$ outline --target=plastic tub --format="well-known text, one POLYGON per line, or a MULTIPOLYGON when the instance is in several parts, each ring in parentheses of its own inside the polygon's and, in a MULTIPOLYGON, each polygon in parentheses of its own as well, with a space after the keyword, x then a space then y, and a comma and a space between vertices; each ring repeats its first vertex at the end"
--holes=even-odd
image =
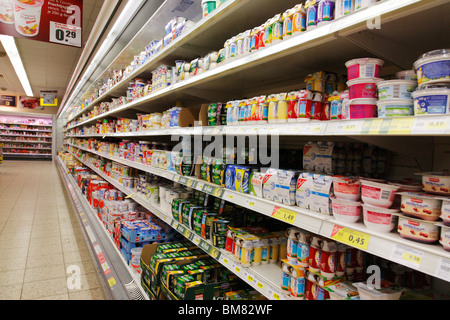
POLYGON ((434 85, 426 85, 412 93, 412 97, 414 100, 414 111, 415 115, 436 114, 446 114, 450 113, 450 84, 436 84, 434 85))
POLYGON ((382 288, 378 290, 373 288, 369 288, 365 283, 362 282, 358 283, 352 283, 358 290, 359 295, 361 300, 399 300, 402 294, 403 289, 399 288, 382 288))
POLYGON ((441 218, 443 221, 444 225, 449 226, 450 228, 450 199, 443 199, 442 203, 441 214, 441 218))
POLYGON ((437 224, 440 228, 441 226, 440 237, 439 241, 443 246, 444 250, 449 251, 450 253, 450 227, 442 224, 437 224))
POLYGON ((350 110, 349 115, 350 113, 350 119, 376 118, 377 116, 377 100, 375 99, 354 99, 350 101, 350 107, 349 105, 350 110))
POLYGON ((358 79, 348 80, 347 84, 349 88, 349 100, 358 99, 377 99, 378 94, 377 85, 383 79, 377 78, 356 78, 358 79))
POLYGON ((37 0, 29 3, 16 0, 12 1, 14 4, 14 16, 15 28, 18 33, 22 35, 27 37, 31 37, 36 36, 39 32, 40 25, 41 19, 41 14, 42 8, 45 2, 44 0, 37 0))
POLYGON ((355 223, 360 220, 362 211, 362 203, 356 201, 340 200, 332 197, 332 207, 333 215, 337 220, 350 223, 355 223))
POLYGON ((427 83, 446 82, 450 82, 450 49, 442 49, 431 51, 422 55, 414 64, 414 68, 416 69, 418 80, 419 85, 427 83))
POLYGON ((450 173, 434 172, 430 172, 428 173, 419 173, 422 177, 422 186, 424 191, 427 192, 434 193, 432 194, 450 195, 450 173))
POLYGON ((349 177, 333 176, 333 183, 334 193, 337 199, 342 200, 352 201, 356 201, 360 200, 361 194, 361 184, 360 180, 349 177))
POLYGON ((398 72, 397 71, 396 76, 397 78, 403 80, 413 80, 417 82, 417 75, 415 71, 413 70, 406 70, 398 72))
POLYGON ((347 62, 346 63, 348 78, 348 80, 351 80, 359 78, 379 78, 381 73, 381 68, 384 64, 384 61, 374 58, 360 58, 356 59, 353 59, 347 62))
POLYGON ((401 205, 401 210, 404 214, 418 218, 428 221, 437 221, 441 214, 442 203, 442 199, 436 196, 431 195, 423 193, 403 192, 405 193, 401 193, 402 200, 401 205))
POLYGON ((417 81, 409 80, 390 80, 386 81, 380 81, 377 86, 378 88, 378 100, 395 99, 411 99, 411 95, 415 90, 418 86, 417 81))
POLYGON ((430 244, 439 241, 439 226, 433 222, 427 221, 421 219, 417 219, 405 216, 399 214, 399 220, 397 230, 402 238, 408 239, 417 242, 430 244))
POLYGON ((387 100, 383 100, 377 101, 377 110, 379 118, 394 117, 407 116, 414 116, 414 104, 413 100, 403 99, 389 99, 387 100))
POLYGON ((395 194, 400 188, 399 186, 367 180, 361 180, 361 197, 364 203, 378 207, 385 208, 390 208, 392 205, 395 198, 395 194))
POLYGON ((397 213, 398 215, 399 211, 394 209, 387 209, 373 206, 365 204, 363 204, 363 217, 364 223, 368 229, 383 233, 389 233, 397 226, 398 218, 397 213))

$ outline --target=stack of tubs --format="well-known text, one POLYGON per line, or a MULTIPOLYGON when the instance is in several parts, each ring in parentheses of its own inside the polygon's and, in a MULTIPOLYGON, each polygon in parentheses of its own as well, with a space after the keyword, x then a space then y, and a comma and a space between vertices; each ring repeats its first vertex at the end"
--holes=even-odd
POLYGON ((349 99, 350 99, 349 115, 348 119, 377 118, 377 104, 378 96, 377 85, 382 79, 380 78, 381 70, 384 64, 384 61, 374 58, 361 58, 351 60, 346 63, 348 74, 349 99))

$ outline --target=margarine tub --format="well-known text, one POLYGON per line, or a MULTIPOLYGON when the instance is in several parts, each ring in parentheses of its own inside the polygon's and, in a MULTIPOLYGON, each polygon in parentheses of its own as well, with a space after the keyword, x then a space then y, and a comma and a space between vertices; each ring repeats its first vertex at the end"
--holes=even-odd
POLYGON ((398 213, 399 220, 397 230, 402 238, 412 240, 418 242, 430 244, 438 241, 440 234, 440 227, 436 224, 434 222, 426 221, 419 219, 408 217, 398 213))
POLYGON ((381 118, 393 117, 412 116, 414 115, 414 101, 411 99, 386 99, 377 101, 377 105, 378 117, 381 118))
POLYGON ((431 172, 427 173, 417 173, 422 176, 422 182, 424 192, 429 192, 435 194, 446 195, 450 195, 450 173, 440 172, 431 172))
POLYGON ((398 218, 397 213, 398 215, 398 210, 392 209, 381 208, 366 204, 363 204, 363 219, 364 223, 368 229, 373 230, 378 232, 387 233, 391 232, 397 224, 398 218))
POLYGON ((417 90, 413 92, 411 96, 414 100, 414 111, 415 115, 440 114, 450 114, 450 83, 448 84, 435 84, 425 85, 421 87, 417 90))
POLYGON ((417 87, 417 81, 409 80, 389 80, 385 81, 382 81, 377 84, 378 90, 378 100, 395 99, 411 99, 411 95, 417 87))
POLYGON ((417 75, 415 71, 416 70, 402 70, 404 71, 397 72, 396 75, 397 78, 403 80, 413 80, 417 82, 417 75))
POLYGON ((438 50, 434 50, 424 54, 414 63, 414 67, 417 73, 419 86, 426 83, 450 82, 450 49, 442 49, 438 50))
POLYGON ((441 214, 442 202, 442 198, 424 193, 404 192, 400 193, 402 197, 401 206, 401 210, 404 214, 422 219, 428 221, 437 221, 441 214))

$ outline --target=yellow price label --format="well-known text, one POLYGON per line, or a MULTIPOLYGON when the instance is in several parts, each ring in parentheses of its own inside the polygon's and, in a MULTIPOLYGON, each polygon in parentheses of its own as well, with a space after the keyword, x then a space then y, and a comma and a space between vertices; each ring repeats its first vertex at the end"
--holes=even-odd
POLYGON ((239 267, 235 267, 235 271, 238 273, 242 272, 241 271, 239 267))
POLYGON ((113 277, 109 279, 108 278, 108 282, 111 288, 112 287, 116 284, 116 281, 114 277, 113 277))
POLYGON ((422 258, 414 255, 410 253, 404 252, 402 256, 402 259, 409 262, 419 265, 421 264, 422 258))
POLYGON ((287 209, 276 207, 275 207, 272 213, 272 217, 273 217, 280 220, 290 224, 292 224, 295 222, 297 215, 297 213, 293 211, 287 209))
POLYGON ((224 257, 223 262, 224 264, 228 264, 228 260, 225 258, 224 257))
POLYGON ((388 134, 394 134, 392 135, 399 134, 410 134, 412 130, 414 123, 415 119, 413 118, 404 118, 406 119, 398 118, 394 118, 391 123, 389 129, 388 134))
POLYGON ((235 197, 231 194, 228 194, 227 197, 227 198, 231 200, 235 197))
POLYGON ((314 126, 311 128, 311 132, 313 132, 317 133, 321 131, 322 130, 322 126, 314 126))
POLYGON ((342 243, 347 244, 351 246, 356 247, 362 250, 367 250, 370 239, 370 235, 360 232, 335 225, 331 234, 332 239, 342 243))
POLYGON ((438 120, 436 121, 427 121, 425 125, 425 129, 428 130, 445 130, 447 127, 447 121, 442 120, 438 120))
POLYGON ((132 195, 128 195, 127 197, 124 198, 127 199, 132 198, 134 195, 135 194, 130 194, 132 195))
POLYGON ((253 277, 249 275, 247 278, 249 282, 253 282, 253 277))
POLYGON ((273 293, 272 297, 277 300, 280 300, 280 295, 276 293, 273 293))
POLYGON ((344 124, 343 131, 352 131, 352 132, 356 130, 358 126, 355 124, 346 124, 345 126, 344 124))
POLYGON ((255 202, 250 200, 248 200, 247 203, 250 207, 254 207, 255 206, 255 202))
POLYGON ((263 288, 264 285, 262 283, 258 282, 256 286, 260 289, 264 289, 263 288))
POLYGON ((378 134, 380 130, 381 126, 383 122, 383 119, 373 119, 369 130, 369 134, 378 134))

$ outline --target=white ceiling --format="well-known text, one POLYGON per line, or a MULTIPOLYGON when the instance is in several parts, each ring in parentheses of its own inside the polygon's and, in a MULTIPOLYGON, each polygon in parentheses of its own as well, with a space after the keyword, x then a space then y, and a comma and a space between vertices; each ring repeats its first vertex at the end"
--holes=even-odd
MULTIPOLYGON (((35 97, 40 97, 40 90, 58 90, 58 100, 62 101, 67 87, 82 52, 84 45, 87 41, 104 1, 105 0, 83 0, 83 44, 82 48, 73 47, 49 43, 27 39, 17 38, 15 40, 31 85, 35 97)), ((3 77, 0 76, 0 94, 25 95, 25 93, 10 61, 7 56, 3 57, 0 56, 0 73, 3 77)), ((0 52, 5 50, 0 43, 0 52)))

